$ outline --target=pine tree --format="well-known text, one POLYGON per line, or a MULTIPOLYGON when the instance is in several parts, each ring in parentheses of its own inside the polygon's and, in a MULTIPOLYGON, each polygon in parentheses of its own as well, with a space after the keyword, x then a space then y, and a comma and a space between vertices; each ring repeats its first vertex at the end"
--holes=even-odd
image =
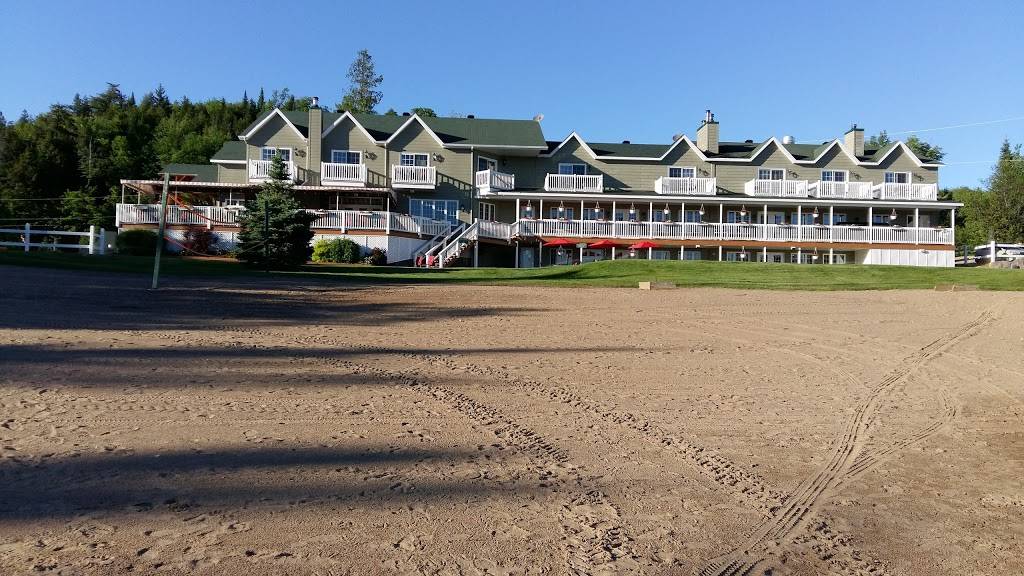
POLYGON ((314 236, 310 226, 315 216, 300 210, 301 206, 292 195, 292 183, 288 176, 286 165, 280 156, 275 156, 272 162, 268 179, 261 187, 255 199, 246 203, 246 209, 238 218, 239 226, 237 258, 247 265, 277 269, 294 269, 307 262, 312 252, 310 242, 314 236))
POLYGON ((377 75, 372 57, 366 48, 357 52, 357 57, 350 67, 347 76, 351 84, 348 92, 343 96, 342 101, 337 104, 338 111, 347 111, 359 113, 373 113, 383 97, 382 92, 376 89, 383 81, 383 75, 377 75))
POLYGON ((892 143, 892 141, 884 129, 877 134, 869 138, 865 142, 865 148, 870 149, 880 149, 884 148, 892 143))
POLYGON ((1009 142, 1004 140, 1000 152, 998 161, 988 182, 989 193, 984 212, 984 220, 995 239, 1000 242, 1017 243, 1024 242, 1024 154, 1022 154, 1020 145, 1011 146, 1009 142))
POLYGON ((257 114, 265 110, 266 103, 264 90, 261 86, 256 104, 257 114))

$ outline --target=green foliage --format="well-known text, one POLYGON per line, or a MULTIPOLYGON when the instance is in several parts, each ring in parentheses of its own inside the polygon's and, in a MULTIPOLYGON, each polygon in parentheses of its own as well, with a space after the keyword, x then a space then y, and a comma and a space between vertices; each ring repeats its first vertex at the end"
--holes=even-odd
POLYGON ((361 247, 355 242, 346 238, 338 238, 330 240, 324 239, 318 241, 314 244, 312 260, 319 263, 355 263, 360 261, 361 251, 361 247))
POLYGON ((389 108, 384 114, 386 116, 398 116, 398 115, 397 111, 393 108, 389 108))
POLYGON ((158 238, 158 234, 152 230, 144 229, 133 229, 123 231, 118 234, 115 245, 119 254, 135 256, 153 256, 155 252, 158 238))
POLYGON ((892 143, 892 141, 884 129, 877 134, 868 138, 865 142, 865 148, 872 149, 880 149, 885 147, 892 143))
POLYGON ((364 263, 375 266, 383 266, 387 264, 387 259, 386 250, 375 246, 363 260, 364 263))
POLYGON ((62 225, 69 230, 85 230, 91 225, 102 227, 108 221, 107 212, 113 210, 108 198, 97 198, 87 191, 67 191, 61 201, 62 225))
POLYGON ((280 156, 275 156, 271 166, 268 181, 262 186, 255 199, 246 203, 246 209, 238 217, 239 226, 237 258, 248 265, 278 269, 293 269, 307 262, 311 254, 310 242, 313 236, 310 225, 315 217, 310 213, 300 210, 301 206, 292 195, 292 184, 287 178, 287 168, 280 156))
POLYGON ((348 92, 343 97, 341 102, 337 104, 338 111, 347 111, 361 113, 373 113, 382 98, 382 92, 375 89, 383 82, 383 76, 376 74, 374 63, 371 55, 366 49, 362 49, 357 54, 356 60, 350 66, 347 76, 351 84, 348 92))
POLYGON ((921 158, 930 159, 936 161, 940 161, 944 158, 945 154, 941 147, 927 143, 915 135, 910 135, 905 141, 908 147, 917 155, 921 158))
POLYGON ((419 115, 421 117, 437 117, 436 112, 432 108, 424 107, 415 107, 411 109, 411 113, 419 115))
POLYGON ((989 228, 993 231, 995 239, 1000 242, 1017 243, 1024 242, 1024 155, 1021 150, 1021 145, 1011 146, 1008 141, 1004 141, 1001 147, 999 158, 992 175, 988 181, 989 195, 984 211, 984 219, 989 228))

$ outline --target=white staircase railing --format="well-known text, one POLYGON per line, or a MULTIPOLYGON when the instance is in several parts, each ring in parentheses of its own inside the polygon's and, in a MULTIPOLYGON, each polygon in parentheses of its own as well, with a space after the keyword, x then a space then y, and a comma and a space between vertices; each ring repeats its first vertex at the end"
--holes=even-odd
POLYGON ((439 268, 443 268, 450 262, 458 258, 471 243, 477 241, 479 237, 479 221, 477 221, 467 227, 462 232, 437 253, 437 263, 439 268))

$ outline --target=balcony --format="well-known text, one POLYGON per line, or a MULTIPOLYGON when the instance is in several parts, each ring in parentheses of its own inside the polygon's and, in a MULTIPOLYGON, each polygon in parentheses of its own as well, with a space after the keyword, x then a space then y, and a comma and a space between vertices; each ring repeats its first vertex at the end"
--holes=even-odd
POLYGON ((659 177, 655 182, 655 190, 657 194, 701 196, 714 196, 716 193, 716 178, 680 177, 659 177))
POLYGON ((603 192, 603 175, 559 174, 547 174, 545 178, 544 190, 550 192, 600 193, 603 192))
POLYGON ((908 200, 931 201, 937 200, 937 184, 897 183, 884 183, 873 186, 873 190, 879 200, 908 200))
POLYGON ((483 170, 475 173, 475 185, 478 191, 482 196, 497 191, 510 191, 515 189, 515 179, 514 175, 492 170, 483 170))
MULTIPOLYGON (((248 163, 248 177, 251 182, 262 182, 270 179, 270 172, 272 164, 272 160, 250 160, 248 163)), ((296 175, 294 162, 289 160, 285 162, 286 172, 289 179, 294 180, 296 175)))
POLYGON ((367 173, 366 165, 362 164, 353 164, 331 163, 321 163, 321 183, 325 185, 361 187, 366 185, 367 173))
POLYGON ((394 165, 391 168, 391 176, 392 186, 396 187, 418 189, 434 189, 436 185, 436 167, 432 166, 416 166, 394 165))
POLYGON ((767 180, 756 179, 748 181, 744 185, 744 191, 746 195, 757 197, 799 198, 808 197, 808 181, 804 180, 767 180))
POLYGON ((843 182, 819 181, 809 185, 809 191, 811 195, 816 198, 829 199, 872 199, 873 195, 871 183, 867 182, 843 182))

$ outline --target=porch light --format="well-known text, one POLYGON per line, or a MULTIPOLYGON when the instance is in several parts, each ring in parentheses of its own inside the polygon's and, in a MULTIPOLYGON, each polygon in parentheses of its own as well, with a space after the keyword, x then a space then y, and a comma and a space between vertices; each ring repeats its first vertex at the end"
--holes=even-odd
POLYGON ((894 221, 897 220, 897 214, 895 208, 894 208, 889 216, 890 221, 894 221))
POLYGON ((816 220, 819 218, 819 212, 817 206, 815 206, 812 215, 813 219, 816 220))
POLYGON ((740 214, 741 218, 745 218, 747 214, 747 211, 744 204, 741 207, 740 214))
POLYGON ((565 210, 564 203, 560 201, 558 208, 558 210, 559 214, 565 213, 564 212, 565 210))
POLYGON ((634 204, 633 206, 632 202, 628 212, 630 216, 634 216, 636 214, 636 210, 634 204))
POLYGON ((819 255, 816 248, 815 248, 813 253, 812 256, 812 260, 816 261, 819 259, 819 255))
POLYGON ((636 256, 636 250, 631 248, 629 251, 629 257, 631 258, 635 258, 636 256))
POLYGON ((532 214, 533 210, 533 208, 531 202, 532 201, 528 201, 527 205, 525 206, 525 210, 527 214, 532 214))
POLYGON ((699 208, 698 213, 701 217, 702 216, 705 214, 705 209, 703 204, 701 204, 699 208))
POLYGON ((669 207, 667 203, 666 202, 665 208, 664 206, 663 212, 665 216, 669 216, 671 212, 669 207))

